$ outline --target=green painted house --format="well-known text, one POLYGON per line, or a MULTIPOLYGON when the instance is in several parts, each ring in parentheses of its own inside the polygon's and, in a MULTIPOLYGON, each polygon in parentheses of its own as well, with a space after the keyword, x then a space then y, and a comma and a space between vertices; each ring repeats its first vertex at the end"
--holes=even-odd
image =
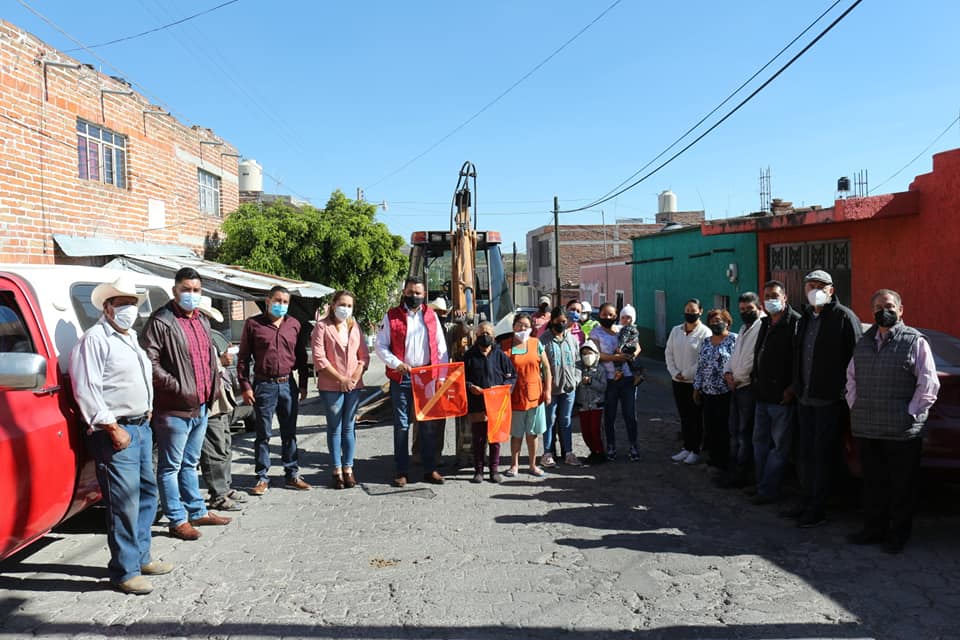
POLYGON ((699 298, 705 310, 717 307, 729 308, 736 319, 737 299, 742 292, 759 289, 756 232, 722 235, 702 236, 700 226, 696 225, 634 238, 632 267, 633 303, 637 310, 637 323, 644 353, 652 357, 661 357, 670 329, 683 321, 683 307, 689 298, 699 298))

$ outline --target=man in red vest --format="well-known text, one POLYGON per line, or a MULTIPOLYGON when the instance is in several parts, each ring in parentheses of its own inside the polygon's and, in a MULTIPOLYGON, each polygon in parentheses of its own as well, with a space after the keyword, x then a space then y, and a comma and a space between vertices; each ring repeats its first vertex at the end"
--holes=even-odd
MULTIPOLYGON (((390 390, 394 416, 394 452, 396 475, 393 485, 399 487, 406 486, 409 470, 409 449, 408 438, 413 409, 413 399, 410 375, 411 368, 449 362, 443 329, 434 310, 425 304, 425 285, 420 278, 410 277, 405 280, 401 304, 389 310, 382 321, 376 340, 376 353, 385 364, 387 376, 390 380, 390 390)), ((444 484, 443 476, 436 471, 434 439, 436 430, 444 421, 420 422, 421 454, 425 474, 423 480, 435 484, 444 484)))

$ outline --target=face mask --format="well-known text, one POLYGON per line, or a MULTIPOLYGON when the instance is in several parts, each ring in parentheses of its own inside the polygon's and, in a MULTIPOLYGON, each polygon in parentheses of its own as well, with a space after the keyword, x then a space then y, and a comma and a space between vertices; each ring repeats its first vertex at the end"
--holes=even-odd
POLYGON ((199 293, 189 292, 183 292, 179 295, 178 300, 179 306, 185 311, 190 312, 198 308, 201 296, 199 293))
POLYGON ((481 334, 476 338, 476 343, 479 347, 484 348, 491 347, 494 342, 494 337, 488 334, 481 334))
POLYGON ((749 311, 749 312, 740 313, 740 317, 744 324, 750 325, 758 319, 759 315, 757 311, 749 311))
POLYGON ((558 334, 562 334, 566 329, 566 323, 554 323, 550 326, 554 332, 558 334))
POLYGON ((699 314, 693 313, 684 313, 684 318, 685 322, 689 324, 693 324, 697 322, 700 316, 699 314))
POLYGON ((288 305, 280 303, 272 303, 270 307, 270 314, 275 318, 280 318, 284 317, 287 313, 288 309, 288 305))
POLYGON ((531 329, 526 329, 521 331, 515 331, 515 335, 517 339, 521 342, 525 342, 529 338, 531 333, 531 329))
POLYGON ((821 307, 830 302, 830 297, 823 289, 815 289, 808 292, 807 296, 809 304, 814 307, 821 307))
POLYGON ((352 308, 345 306, 337 306, 334 311, 336 318, 341 321, 345 321, 352 316, 352 308))
POLYGON ((135 305, 125 305, 114 308, 114 317, 113 319, 116 326, 123 330, 129 330, 138 318, 138 307, 135 305))
POLYGON ((567 311, 567 315, 568 319, 572 322, 579 322, 581 318, 580 313, 574 310, 569 310, 571 311, 567 311))
POLYGON ((601 318, 597 321, 605 328, 611 328, 615 323, 615 318, 601 318))
POLYGON ((892 327, 898 322, 899 318, 897 312, 891 309, 880 309, 874 313, 875 320, 878 326, 886 328, 892 327))
POLYGON ((783 310, 784 306, 783 301, 778 298, 774 299, 768 299, 764 301, 764 305, 765 309, 768 314, 778 314, 783 310))
POLYGON ((724 322, 720 322, 718 323, 714 323, 709 325, 710 330, 712 331, 713 335, 718 336, 722 335, 727 329, 727 324, 724 322))
POLYGON ((424 296, 406 295, 403 297, 403 301, 406 307, 410 310, 414 310, 419 309, 422 305, 424 300, 424 296))
POLYGON ((581 355, 583 364, 587 367, 593 367, 598 361, 598 355, 592 352, 588 352, 581 355))

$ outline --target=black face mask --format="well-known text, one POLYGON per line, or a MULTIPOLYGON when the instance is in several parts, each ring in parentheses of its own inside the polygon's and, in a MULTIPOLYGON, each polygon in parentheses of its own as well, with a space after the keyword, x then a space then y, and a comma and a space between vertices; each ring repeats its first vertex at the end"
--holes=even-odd
POLYGON ((615 323, 615 318, 599 318, 598 322, 605 328, 611 328, 615 323))
POLYGON ((886 328, 893 327, 898 322, 899 318, 896 311, 889 309, 881 309, 876 311, 874 315, 875 320, 878 326, 886 328))
POLYGON ((551 326, 553 331, 558 334, 562 334, 566 328, 566 323, 553 323, 551 326))
POLYGON ((713 334, 713 335, 718 336, 722 335, 727 328, 727 324, 724 322, 720 322, 718 323, 710 324, 709 327, 713 334))
POLYGON ((476 342, 477 345, 482 348, 486 348, 492 346, 494 343, 494 338, 488 334, 482 334, 477 337, 476 342))
POLYGON ((403 301, 409 310, 413 310, 417 309, 423 304, 424 298, 423 296, 407 295, 403 295, 403 301))
POLYGON ((748 312, 740 313, 740 317, 745 324, 750 325, 758 319, 759 315, 757 311, 750 311, 748 312))
POLYGON ((700 316, 700 314, 692 313, 684 313, 684 319, 686 323, 692 324, 696 323, 700 316))

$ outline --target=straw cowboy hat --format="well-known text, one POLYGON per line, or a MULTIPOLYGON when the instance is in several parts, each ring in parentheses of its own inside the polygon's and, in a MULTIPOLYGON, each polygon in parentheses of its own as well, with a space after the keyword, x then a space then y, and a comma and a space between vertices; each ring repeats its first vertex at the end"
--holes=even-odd
POLYGON ((442 296, 439 296, 427 305, 432 308, 436 311, 446 312, 448 309, 446 301, 442 296))
POLYGON ((218 324, 222 324, 224 320, 222 314, 219 310, 212 307, 212 299, 208 296, 201 296, 198 309, 218 324))
POLYGON ((137 291, 135 281, 132 275, 122 274, 115 282, 109 283, 102 283, 96 286, 92 292, 91 297, 91 302, 97 310, 102 310, 105 302, 110 299, 116 297, 136 297, 138 306, 144 302, 146 295, 137 291))

